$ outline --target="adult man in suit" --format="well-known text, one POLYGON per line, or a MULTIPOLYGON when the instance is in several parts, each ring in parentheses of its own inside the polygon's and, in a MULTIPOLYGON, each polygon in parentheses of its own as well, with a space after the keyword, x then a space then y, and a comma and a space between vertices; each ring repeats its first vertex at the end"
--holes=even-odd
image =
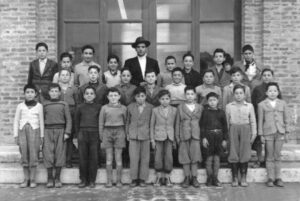
POLYGON ((36 44, 36 50, 37 56, 38 58, 30 63, 27 83, 30 84, 34 84, 38 89, 40 94, 39 97, 39 102, 43 102, 46 97, 48 97, 48 87, 49 83, 52 83, 53 78, 54 74, 58 72, 58 64, 54 61, 47 58, 48 49, 48 45, 43 42, 41 42, 36 44))
POLYGON ((147 71, 154 70, 158 75, 160 71, 157 60, 151 58, 147 56, 147 49, 150 44, 150 42, 146 40, 142 37, 138 37, 134 43, 132 44, 132 48, 133 48, 137 51, 137 56, 126 60, 124 66, 125 67, 129 68, 130 71, 132 75, 131 83, 137 86, 144 86, 145 84, 144 77, 145 79, 145 74, 147 71))

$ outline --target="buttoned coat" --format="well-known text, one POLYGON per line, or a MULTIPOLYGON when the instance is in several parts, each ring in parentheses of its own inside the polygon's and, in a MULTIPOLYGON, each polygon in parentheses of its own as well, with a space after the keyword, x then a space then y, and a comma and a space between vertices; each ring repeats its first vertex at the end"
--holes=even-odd
POLYGON ((146 105, 143 110, 142 113, 139 113, 138 106, 136 102, 132 102, 127 108, 127 112, 126 131, 126 135, 132 140, 149 140, 150 138, 150 123, 152 111, 153 106, 150 104, 146 102, 146 105))
POLYGON ((214 66, 210 69, 213 70, 215 77, 214 75, 215 79, 215 84, 223 89, 226 85, 230 84, 231 80, 231 75, 226 72, 224 68, 221 76, 222 77, 219 77, 218 72, 216 66, 214 66))
POLYGON ((159 107, 153 108, 151 117, 150 132, 151 140, 163 141, 167 139, 174 141, 174 136, 176 113, 177 109, 175 107, 169 106, 168 107, 168 111, 167 116, 165 115, 161 106, 157 106, 159 107))
POLYGON ((147 84, 145 87, 146 93, 146 101, 154 106, 158 106, 159 105, 159 101, 158 94, 163 88, 160 87, 156 85, 155 86, 152 93, 151 94, 148 88, 147 89, 147 84))
POLYGON ((275 107, 273 108, 270 103, 268 99, 265 99, 265 100, 259 103, 258 106, 258 135, 268 135, 273 134, 278 132, 283 134, 287 132, 289 132, 288 123, 288 118, 289 120, 287 105, 285 101, 278 99, 277 99, 275 107))
POLYGON ((176 120, 175 135, 177 143, 188 140, 192 138, 198 140, 200 140, 200 121, 203 109, 202 105, 197 104, 195 105, 195 109, 193 112, 188 109, 186 105, 186 103, 183 103, 179 105, 177 109, 176 120))

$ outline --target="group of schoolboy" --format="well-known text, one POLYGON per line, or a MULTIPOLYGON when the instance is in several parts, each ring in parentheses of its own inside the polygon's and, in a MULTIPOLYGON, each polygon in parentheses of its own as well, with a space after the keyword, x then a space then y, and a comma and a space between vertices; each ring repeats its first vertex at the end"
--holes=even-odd
POLYGON ((284 186, 280 174, 280 151, 288 130, 287 104, 281 99, 278 83, 273 82, 273 71, 269 69, 261 70, 253 58, 254 51, 251 45, 245 45, 243 49, 244 61, 233 66, 233 59, 221 49, 216 49, 213 54, 215 65, 204 72, 202 79, 198 72, 194 70, 194 56, 187 52, 183 57, 183 68, 177 67, 175 57, 169 56, 165 59, 166 71, 159 74, 153 69, 145 71, 143 87, 131 84, 132 72, 126 66, 119 71, 119 58, 113 54, 107 58, 108 70, 101 75, 101 67, 92 60, 96 50, 91 46, 87 45, 82 48, 83 61, 72 68, 72 55, 66 52, 60 55, 60 67, 53 61, 47 58, 48 46, 44 43, 37 43, 36 48, 38 59, 30 63, 28 83, 24 88, 25 100, 17 106, 14 124, 14 135, 16 143, 20 146, 21 158, 24 174, 24 180, 19 186, 33 188, 37 186, 35 179, 40 146, 42 144, 44 165, 47 169, 47 187, 61 187, 60 175, 62 167, 72 167, 73 137, 78 139, 80 187, 95 187, 98 165, 100 142, 106 153, 107 188, 113 186, 113 167, 116 166, 116 187, 122 187, 122 150, 128 146, 130 165, 131 187, 139 186, 144 187, 148 178, 151 145, 154 150, 154 166, 156 173, 155 186, 173 186, 170 177, 173 167, 173 151, 176 151, 176 156, 183 168, 184 176, 182 187, 200 187, 197 177, 198 164, 204 159, 207 173, 207 185, 221 186, 218 176, 220 157, 227 148, 229 152, 228 159, 232 172, 232 186, 248 186, 246 179, 247 175, 248 163, 251 157, 251 146, 258 152, 258 166, 263 164, 265 159, 268 175, 267 186, 284 186), (262 156, 262 143, 266 145, 266 158, 262 156))

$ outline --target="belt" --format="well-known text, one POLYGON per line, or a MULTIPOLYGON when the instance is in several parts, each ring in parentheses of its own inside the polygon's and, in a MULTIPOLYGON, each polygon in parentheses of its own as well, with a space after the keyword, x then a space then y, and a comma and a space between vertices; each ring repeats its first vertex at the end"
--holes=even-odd
POLYGON ((206 130, 209 132, 222 132, 222 129, 212 129, 210 130, 206 130))

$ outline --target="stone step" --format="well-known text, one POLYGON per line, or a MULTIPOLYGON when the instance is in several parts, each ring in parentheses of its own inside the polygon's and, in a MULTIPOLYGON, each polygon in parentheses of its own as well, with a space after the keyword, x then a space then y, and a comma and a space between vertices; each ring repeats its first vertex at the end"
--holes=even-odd
MULTIPOLYGON (((2 163, 0 166, 0 183, 7 184, 14 184, 21 183, 24 179, 21 165, 17 163, 12 163, 10 164, 6 163, 2 163)), ((79 183, 79 172, 78 168, 63 168, 61 175, 61 181, 66 184, 75 184, 79 183)), ((262 182, 266 182, 267 176, 266 169, 262 168, 258 168, 254 169, 249 167, 248 171, 247 180, 249 182, 256 182, 260 183, 262 182)), ((300 168, 294 168, 282 168, 281 172, 282 178, 284 182, 300 182, 300 168)), ((38 167, 36 178, 37 183, 46 183, 47 179, 47 172, 45 167, 41 163, 38 167)), ((231 183, 231 170, 227 168, 221 168, 219 172, 219 180, 224 183, 231 183)), ((171 178, 172 182, 176 183, 180 183, 183 181, 184 177, 182 169, 174 169, 171 174, 171 178)), ((105 169, 98 169, 96 183, 101 184, 106 183, 106 173, 105 169)), ((206 179, 206 173, 205 169, 198 169, 198 181, 201 183, 205 183, 206 179)), ((129 169, 123 169, 122 183, 129 183, 131 182, 129 173, 129 169)), ((153 183, 155 180, 155 173, 153 169, 151 169, 147 183, 153 183)), ((116 179, 116 175, 114 171, 114 180, 116 179)))
MULTIPOLYGON (((20 160, 20 154, 18 146, 15 146, 11 145, 9 146, 0 146, 0 163, 12 163, 19 162, 20 160)), ((281 154, 282 162, 295 162, 300 163, 300 144, 284 144, 281 154)), ((252 161, 256 160, 256 152, 254 151, 252 151, 252 161)))

